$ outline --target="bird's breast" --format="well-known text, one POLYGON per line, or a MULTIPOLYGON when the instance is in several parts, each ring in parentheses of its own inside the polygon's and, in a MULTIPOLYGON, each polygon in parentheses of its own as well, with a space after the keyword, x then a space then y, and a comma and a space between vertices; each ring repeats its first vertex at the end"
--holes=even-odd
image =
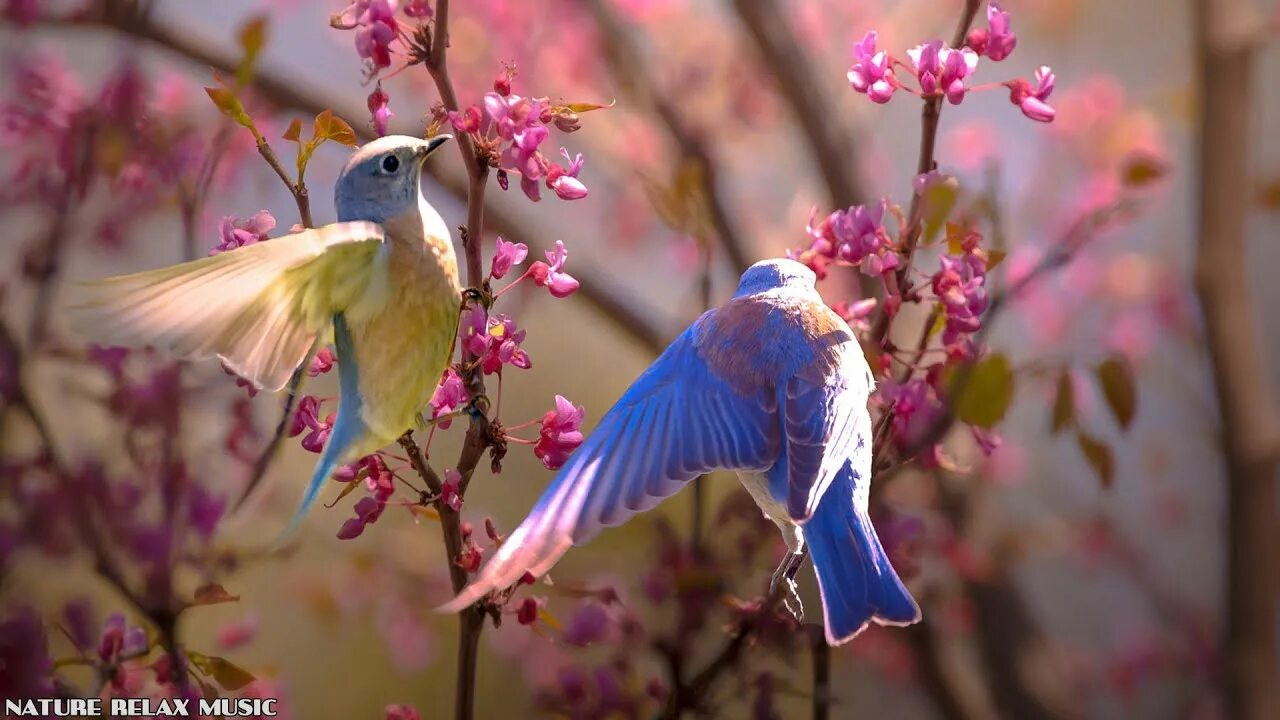
POLYGON ((416 243, 410 238, 392 236, 387 246, 385 285, 381 292, 383 302, 380 308, 352 321, 351 328, 355 342, 365 423, 378 435, 389 440, 413 426, 417 415, 428 403, 448 363, 459 315, 460 290, 455 257, 448 240, 429 236, 416 243))

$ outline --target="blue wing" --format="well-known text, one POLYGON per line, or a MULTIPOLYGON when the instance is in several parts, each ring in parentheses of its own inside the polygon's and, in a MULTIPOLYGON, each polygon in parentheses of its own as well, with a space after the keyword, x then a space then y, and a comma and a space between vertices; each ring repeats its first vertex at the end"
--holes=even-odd
POLYGON ((769 391, 742 395, 708 367, 693 342, 697 324, 685 331, 626 392, 572 456, 526 518, 481 571, 476 580, 441 610, 455 612, 490 592, 514 584, 527 570, 536 576, 545 573, 571 545, 584 543, 606 526, 617 525, 678 491, 690 479, 715 469, 760 471, 774 464, 781 446, 775 394, 769 391))

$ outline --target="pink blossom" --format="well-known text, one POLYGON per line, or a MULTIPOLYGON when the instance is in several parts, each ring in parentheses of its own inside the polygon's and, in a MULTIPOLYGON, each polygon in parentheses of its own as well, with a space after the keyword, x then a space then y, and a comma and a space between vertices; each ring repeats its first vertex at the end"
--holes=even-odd
POLYGON ((942 342, 950 357, 961 359, 973 359, 976 350, 970 336, 982 328, 982 315, 988 308, 990 301, 985 285, 986 263, 972 251, 977 248, 975 243, 962 256, 944 255, 940 260, 941 269, 932 278, 931 284, 933 292, 941 302, 946 322, 942 336, 942 342))
POLYGON ((580 283, 574 278, 561 270, 567 258, 567 251, 562 241, 557 240, 555 250, 544 253, 550 264, 535 260, 530 269, 530 274, 536 285, 548 288, 553 296, 559 298, 564 298, 576 291, 580 283))
POLYGON ((1018 78, 1004 83, 1010 89, 1010 100, 1013 104, 1018 105, 1025 116, 1038 122, 1052 122, 1057 112, 1046 101, 1052 93, 1055 85, 1055 75, 1048 66, 1042 66, 1035 72, 1036 84, 1033 88, 1024 78, 1018 78))
POLYGON ((965 43, 979 55, 984 56, 996 62, 1006 59, 1016 47, 1017 39, 1011 28, 1010 15, 1002 10, 999 3, 993 1, 988 4, 987 12, 988 28, 975 28, 968 35, 965 43))
MULTIPOLYGON (((436 389, 430 402, 432 409, 432 420, 436 419, 454 412, 468 403, 469 399, 465 384, 459 374, 453 367, 449 367, 446 371, 443 379, 436 389)), ((451 424, 451 419, 444 419, 439 422, 439 428, 448 429, 451 424)))
POLYGON ((308 377, 317 377, 330 371, 336 363, 336 357, 328 347, 324 347, 319 351, 314 356, 308 370, 308 377))
POLYGON ((572 453, 583 441, 584 437, 580 429, 585 416, 585 410, 580 406, 576 406, 560 395, 555 396, 556 407, 545 414, 541 421, 540 437, 535 446, 534 453, 548 469, 554 470, 560 468, 572 453))
POLYGON ((330 26, 339 29, 357 29, 355 42, 358 55, 370 61, 375 69, 385 68, 391 64, 390 53, 390 45, 397 38, 398 26, 395 16, 398 0, 357 0, 342 12, 330 18, 330 26))
POLYGON ((498 236, 495 246, 495 251, 491 265, 491 277, 495 279, 501 279, 516 265, 520 264, 527 258, 528 248, 524 243, 512 243, 498 236))
POLYGON ((239 220, 233 216, 222 217, 219 228, 219 244, 209 252, 210 256, 233 250, 240 247, 268 240, 268 233, 276 227, 276 221, 269 211, 264 209, 259 211, 248 219, 239 220))
POLYGON ((922 93, 926 95, 944 94, 952 104, 961 104, 967 91, 963 81, 975 71, 978 63, 978 55, 970 48, 955 49, 948 47, 940 40, 935 40, 908 50, 908 55, 916 72, 922 93))
POLYGON ((314 453, 320 453, 331 431, 335 416, 331 414, 323 421, 319 420, 318 413, 320 406, 320 401, 312 395, 306 395, 300 401, 291 426, 289 430, 289 437, 295 437, 305 430, 309 431, 300 444, 307 450, 314 453))
POLYGON ((587 601, 578 608, 570 618, 564 632, 564 640, 569 644, 579 646, 587 646, 604 639, 610 625, 610 618, 607 610, 602 604, 592 601, 587 601))
POLYGON ((855 62, 847 74, 850 84, 857 92, 865 94, 874 102, 882 104, 889 101, 897 87, 887 52, 876 50, 877 33, 870 30, 854 48, 855 62))
POLYGON ((372 117, 376 134, 381 137, 388 133, 389 119, 395 115, 389 109, 389 96, 384 92, 379 84, 367 99, 367 105, 372 117))
POLYGON ((583 198, 588 195, 588 188, 577 178, 584 162, 581 152, 571 160, 567 149, 562 147, 561 152, 568 164, 568 169, 555 163, 549 165, 546 180, 547 186, 556 192, 557 196, 564 200, 574 200, 583 198))

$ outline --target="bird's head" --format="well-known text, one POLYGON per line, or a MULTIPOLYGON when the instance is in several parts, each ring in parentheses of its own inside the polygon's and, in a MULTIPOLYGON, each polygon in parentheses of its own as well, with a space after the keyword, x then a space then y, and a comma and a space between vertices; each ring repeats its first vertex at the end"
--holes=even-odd
POLYGON ((750 295, 783 288, 793 288, 797 290, 813 290, 816 286, 816 277, 812 270, 800 263, 790 259, 781 258, 765 260, 755 263, 743 273, 735 296, 750 295))
POLYGON ((407 136, 391 135, 370 142, 357 149, 340 174, 335 187, 335 203, 339 221, 366 220, 381 223, 417 208, 422 167, 426 159, 452 136, 440 135, 428 140, 407 136))

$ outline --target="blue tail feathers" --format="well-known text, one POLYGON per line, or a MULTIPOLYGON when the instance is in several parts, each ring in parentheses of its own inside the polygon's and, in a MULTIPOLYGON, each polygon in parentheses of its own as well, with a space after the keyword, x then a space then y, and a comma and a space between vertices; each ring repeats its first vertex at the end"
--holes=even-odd
POLYGON ((866 512, 854 507, 853 494, 856 478, 847 464, 824 494, 814 514, 802 529, 811 553, 821 592, 827 639, 832 644, 843 643, 859 633, 869 623, 904 625, 919 620, 920 610, 891 565, 866 512))
POLYGON ((362 401, 359 390, 357 364, 349 328, 343 316, 339 314, 334 317, 334 335, 340 385, 340 393, 337 417, 320 460, 306 488, 300 505, 294 516, 275 542, 276 548, 284 543, 298 527, 323 486, 340 464, 349 460, 347 453, 366 432, 361 416, 362 401))

